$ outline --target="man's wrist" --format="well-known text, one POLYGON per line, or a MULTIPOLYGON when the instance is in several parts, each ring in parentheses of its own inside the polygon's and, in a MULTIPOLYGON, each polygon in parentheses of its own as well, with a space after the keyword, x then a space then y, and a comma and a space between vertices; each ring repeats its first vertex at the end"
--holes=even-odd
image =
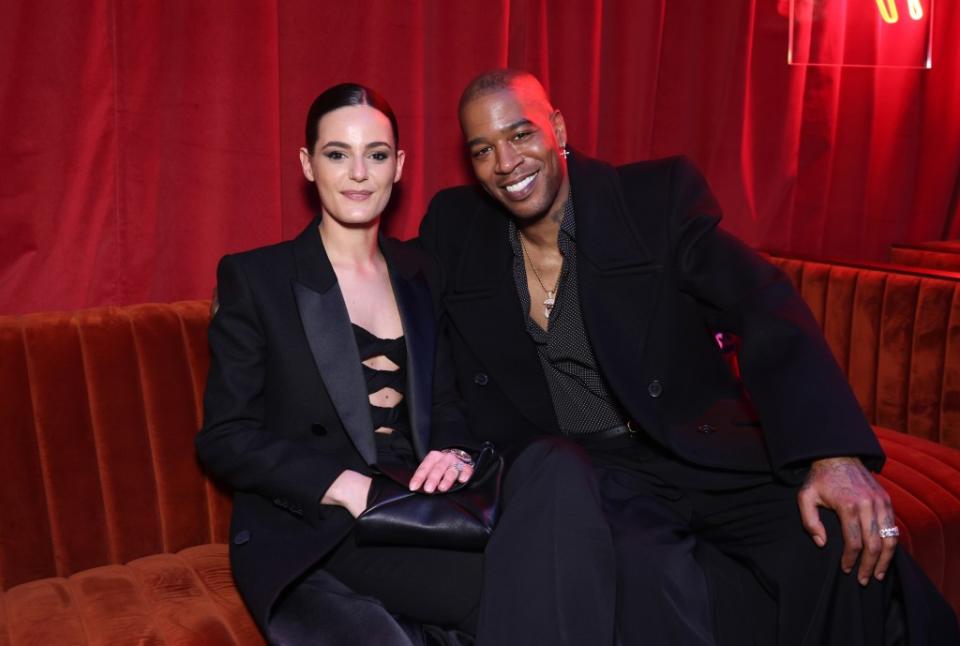
POLYGON ((819 466, 824 466, 837 465, 847 463, 853 463, 862 464, 862 462, 857 456, 834 456, 818 459, 810 461, 810 467, 819 466))

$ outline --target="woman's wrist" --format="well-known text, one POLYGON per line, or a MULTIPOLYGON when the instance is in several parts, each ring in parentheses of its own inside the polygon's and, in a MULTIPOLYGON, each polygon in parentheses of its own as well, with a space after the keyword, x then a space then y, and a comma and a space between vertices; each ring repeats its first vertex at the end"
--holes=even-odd
POLYGON ((323 497, 320 503, 325 504, 341 506, 345 508, 354 516, 360 515, 366 507, 367 498, 371 482, 371 478, 358 472, 350 470, 344 470, 332 483, 323 497))
POLYGON ((454 456, 463 463, 467 465, 473 465, 473 457, 467 451, 454 447, 441 449, 441 452, 450 454, 454 456))

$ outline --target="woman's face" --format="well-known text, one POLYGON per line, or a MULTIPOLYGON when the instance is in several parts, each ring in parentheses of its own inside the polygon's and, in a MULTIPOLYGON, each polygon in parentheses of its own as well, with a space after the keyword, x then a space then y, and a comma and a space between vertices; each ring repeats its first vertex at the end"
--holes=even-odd
POLYGON ((393 184, 401 178, 405 152, 396 150, 390 121, 383 113, 367 105, 340 107, 324 115, 318 123, 318 138, 312 154, 305 148, 300 149, 300 158, 305 177, 316 185, 322 206, 323 217, 331 219, 344 226, 363 226, 377 221, 389 201, 393 184))

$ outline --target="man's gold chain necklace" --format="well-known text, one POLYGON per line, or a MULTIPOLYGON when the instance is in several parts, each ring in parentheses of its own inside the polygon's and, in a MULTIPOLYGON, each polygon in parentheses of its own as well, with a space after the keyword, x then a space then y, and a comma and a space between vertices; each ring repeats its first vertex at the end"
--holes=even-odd
POLYGON ((522 234, 518 231, 517 233, 521 246, 523 252, 542 290, 546 293, 546 297, 543 301, 544 309, 544 317, 548 320, 555 303, 555 297, 557 288, 559 285, 560 277, 558 274, 557 283, 552 289, 548 289, 545 285, 530 255, 525 246, 522 234))

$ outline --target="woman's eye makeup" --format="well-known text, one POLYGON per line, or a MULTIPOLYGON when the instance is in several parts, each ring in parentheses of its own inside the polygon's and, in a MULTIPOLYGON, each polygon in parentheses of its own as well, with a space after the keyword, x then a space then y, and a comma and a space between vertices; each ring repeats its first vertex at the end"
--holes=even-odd
MULTIPOLYGON (((390 152, 387 150, 375 150, 367 153, 367 158, 376 162, 386 162, 390 157, 390 152)), ((327 150, 322 153, 326 158, 332 161, 342 161, 348 159, 348 154, 344 151, 332 149, 334 150, 327 150)))

